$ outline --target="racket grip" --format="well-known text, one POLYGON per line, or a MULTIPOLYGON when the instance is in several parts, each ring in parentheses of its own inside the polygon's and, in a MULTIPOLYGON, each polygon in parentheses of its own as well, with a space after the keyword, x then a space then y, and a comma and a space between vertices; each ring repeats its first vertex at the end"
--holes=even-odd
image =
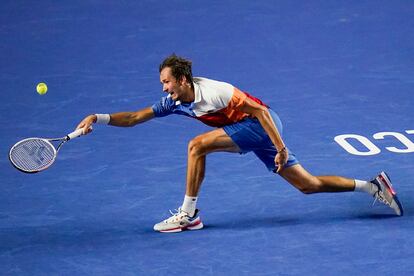
POLYGON ((68 134, 66 137, 67 140, 70 140, 80 136, 83 134, 83 129, 78 129, 68 134))

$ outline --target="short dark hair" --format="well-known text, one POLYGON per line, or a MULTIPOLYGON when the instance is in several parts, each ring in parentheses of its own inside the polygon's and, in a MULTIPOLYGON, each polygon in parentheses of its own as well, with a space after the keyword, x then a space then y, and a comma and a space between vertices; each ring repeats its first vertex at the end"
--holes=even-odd
POLYGON ((186 79, 191 85, 193 87, 192 65, 192 63, 190 60, 180 57, 175 54, 173 54, 169 56, 160 64, 159 68, 159 72, 161 72, 164 68, 168 67, 171 68, 171 72, 174 77, 175 77, 177 81, 181 81, 184 76, 186 79))

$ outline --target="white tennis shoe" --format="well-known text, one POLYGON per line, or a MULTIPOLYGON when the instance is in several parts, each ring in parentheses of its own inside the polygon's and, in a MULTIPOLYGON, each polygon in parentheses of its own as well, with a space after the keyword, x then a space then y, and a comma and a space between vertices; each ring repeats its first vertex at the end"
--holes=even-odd
POLYGON ((377 177, 370 181, 373 184, 378 188, 378 190, 374 195, 375 199, 373 205, 378 200, 393 209, 395 213, 399 216, 403 216, 403 209, 402 205, 399 200, 394 189, 393 190, 391 181, 389 177, 385 172, 381 172, 377 177))
POLYGON ((203 224, 198 214, 200 210, 196 209, 194 216, 190 217, 188 213, 184 212, 180 207, 175 213, 170 210, 172 216, 165 220, 161 222, 154 225, 154 230, 159 232, 170 233, 180 232, 184 230, 198 230, 203 228, 203 224))

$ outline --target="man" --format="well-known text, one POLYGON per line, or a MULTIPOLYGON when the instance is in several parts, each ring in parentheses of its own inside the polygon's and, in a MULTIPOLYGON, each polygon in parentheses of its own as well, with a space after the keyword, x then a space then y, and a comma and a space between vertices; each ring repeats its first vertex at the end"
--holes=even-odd
POLYGON ((382 202, 392 208, 397 215, 402 216, 403 210, 389 179, 386 173, 382 172, 371 181, 364 181, 335 176, 313 176, 300 165, 294 154, 289 151, 282 138, 282 124, 277 114, 260 100, 246 93, 227 83, 192 76, 191 61, 172 54, 159 66, 160 78, 164 90, 168 95, 152 106, 133 112, 123 112, 111 114, 96 114, 90 115, 83 119, 76 129, 83 128, 85 134, 90 132, 92 123, 100 123, 123 127, 133 126, 147 121, 153 118, 176 114, 184 115, 197 119, 210 126, 216 127, 216 129, 198 136, 191 140, 188 146, 188 159, 185 197, 182 206, 169 218, 155 225, 154 230, 162 232, 179 232, 186 229, 193 230, 204 228, 196 208, 198 193, 205 174, 205 162, 207 154, 220 151, 239 153, 245 153, 253 151, 269 170, 281 175, 285 180, 305 194, 325 192, 336 192, 357 191, 366 192, 382 202))

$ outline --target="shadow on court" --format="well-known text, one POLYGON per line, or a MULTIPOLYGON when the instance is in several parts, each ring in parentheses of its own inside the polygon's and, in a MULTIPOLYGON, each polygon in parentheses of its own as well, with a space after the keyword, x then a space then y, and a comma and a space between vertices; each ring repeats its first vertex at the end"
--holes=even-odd
POLYGON ((205 229, 220 231, 224 229, 239 230, 267 228, 273 228, 278 229, 286 227, 288 228, 296 226, 306 227, 319 226, 326 224, 328 225, 344 223, 344 225, 348 222, 372 221, 402 219, 392 214, 375 214, 367 213, 365 214, 346 215, 340 214, 337 216, 312 216, 312 218, 299 217, 289 216, 290 217, 283 216, 265 217, 245 218, 235 219, 230 223, 226 222, 220 223, 212 223, 205 225, 205 229))

